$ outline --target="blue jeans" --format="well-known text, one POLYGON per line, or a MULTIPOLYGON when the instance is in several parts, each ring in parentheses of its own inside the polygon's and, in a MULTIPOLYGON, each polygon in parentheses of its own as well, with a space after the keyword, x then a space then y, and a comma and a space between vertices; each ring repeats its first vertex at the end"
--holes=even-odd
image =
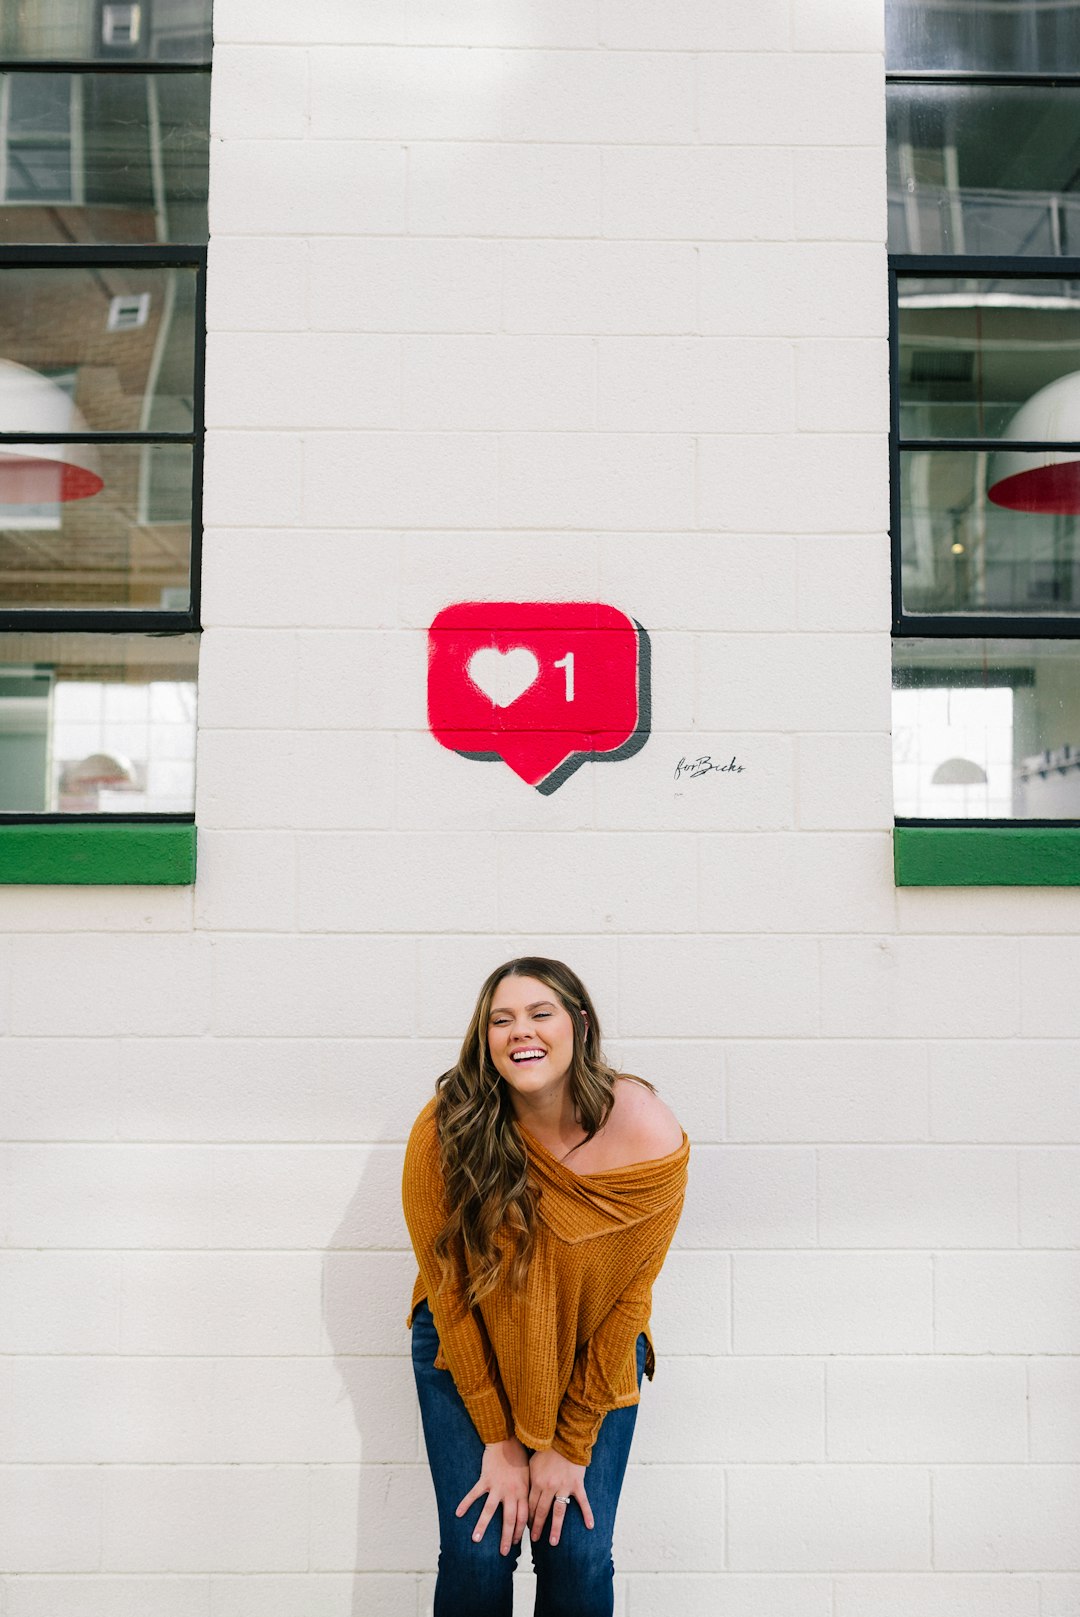
MULTIPOLYGON (((455 1508, 479 1479, 484 1447, 449 1372, 433 1367, 440 1341, 426 1301, 415 1309, 412 1328, 412 1357, 426 1445, 436 1495, 440 1530, 439 1569, 434 1601, 434 1617, 513 1617, 512 1577, 521 1551, 518 1544, 505 1557, 500 1554, 502 1511, 497 1511, 478 1545, 471 1538, 487 1496, 479 1498, 462 1518, 455 1517, 455 1508)), ((549 1543, 550 1517, 531 1551, 537 1579, 535 1617, 610 1617, 613 1610, 613 1567, 611 1548, 616 1511, 637 1416, 637 1405, 613 1410, 605 1414, 584 1481, 596 1524, 587 1530, 576 1499, 568 1506, 559 1543, 553 1549, 549 1543)), ((641 1386, 647 1342, 643 1333, 637 1341, 637 1378, 641 1386)))

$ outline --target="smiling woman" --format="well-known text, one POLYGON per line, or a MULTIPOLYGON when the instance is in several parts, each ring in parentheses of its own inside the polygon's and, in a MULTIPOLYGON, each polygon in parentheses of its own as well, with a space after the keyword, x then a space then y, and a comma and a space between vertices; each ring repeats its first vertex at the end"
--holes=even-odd
POLYGON ((678 1222, 685 1190, 689 1141, 670 1111, 644 1080, 620 1076, 603 1060, 597 1014, 581 980, 562 962, 527 956, 492 972, 482 988, 456 1065, 441 1077, 409 1136, 403 1183, 405 1213, 419 1268, 410 1315, 415 1376, 438 1506, 441 1544, 434 1617, 507 1617, 512 1608, 512 1576, 527 1525, 538 1579, 536 1611, 547 1617, 608 1617, 613 1608, 612 1531, 636 1416, 641 1378, 656 1365, 648 1329, 652 1289, 678 1222), (501 1510, 501 1528, 486 1529, 501 1510))

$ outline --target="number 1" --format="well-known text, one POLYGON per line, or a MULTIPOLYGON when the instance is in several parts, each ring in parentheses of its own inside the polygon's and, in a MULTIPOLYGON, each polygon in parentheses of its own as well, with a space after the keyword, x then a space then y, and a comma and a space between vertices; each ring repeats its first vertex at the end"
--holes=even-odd
POLYGON ((556 668, 561 668, 565 670, 565 699, 569 702, 574 701, 574 653, 566 653, 563 659, 557 661, 552 665, 556 668))

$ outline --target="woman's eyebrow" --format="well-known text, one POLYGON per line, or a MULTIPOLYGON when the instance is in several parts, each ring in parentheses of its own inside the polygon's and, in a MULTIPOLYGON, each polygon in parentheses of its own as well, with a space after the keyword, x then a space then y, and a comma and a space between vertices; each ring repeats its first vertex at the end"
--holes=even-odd
MULTIPOLYGON (((545 1000, 532 1003, 525 1007, 526 1010, 533 1011, 545 1006, 554 1006, 554 1002, 545 1000)), ((493 1016, 499 1014, 512 1014, 512 1008, 508 1007, 493 1007, 488 1015, 493 1016)))

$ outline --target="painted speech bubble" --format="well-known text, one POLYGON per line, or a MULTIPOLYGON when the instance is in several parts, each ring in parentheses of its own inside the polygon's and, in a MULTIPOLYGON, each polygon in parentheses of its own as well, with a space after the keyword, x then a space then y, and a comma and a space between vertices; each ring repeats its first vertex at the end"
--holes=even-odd
POLYGON ((485 602, 458 602, 440 611, 429 628, 428 719, 433 736, 445 747, 473 760, 504 761, 519 777, 545 795, 554 792, 585 760, 613 761, 631 756, 643 746, 649 734, 649 638, 642 626, 617 608, 598 602, 485 602))

